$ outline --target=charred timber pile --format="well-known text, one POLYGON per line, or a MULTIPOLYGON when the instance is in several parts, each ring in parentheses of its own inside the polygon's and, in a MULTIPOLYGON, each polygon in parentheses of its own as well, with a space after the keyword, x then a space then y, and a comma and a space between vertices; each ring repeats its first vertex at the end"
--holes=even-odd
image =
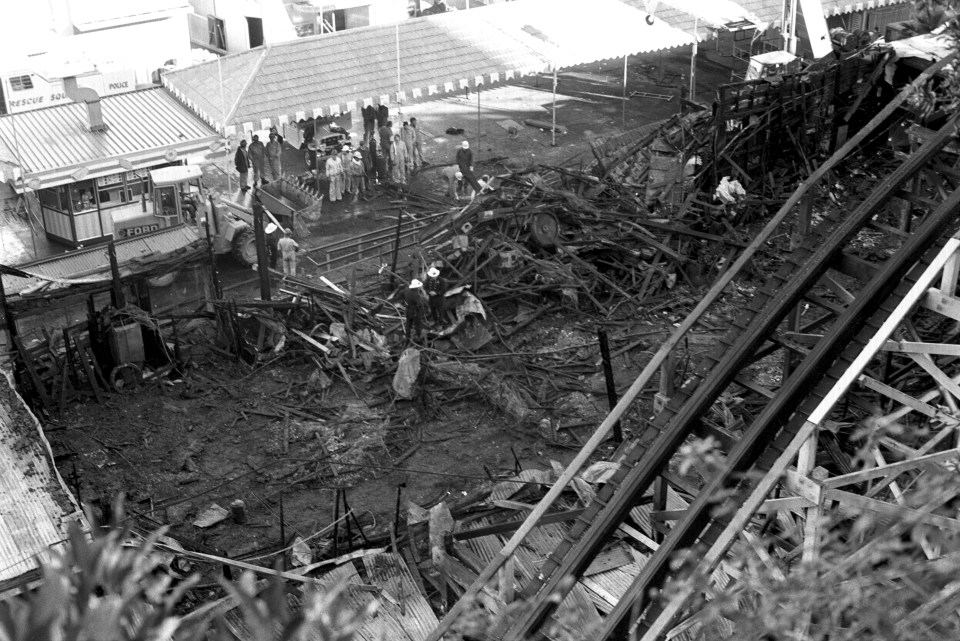
POLYGON ((681 283, 698 287, 745 243, 747 236, 736 227, 754 216, 748 199, 738 208, 725 207, 699 188, 701 149, 705 144, 709 120, 699 115, 670 120, 645 130, 645 134, 626 148, 605 152, 595 148, 598 159, 592 171, 577 172, 561 167, 542 166, 493 178, 490 193, 483 194, 463 209, 453 211, 420 232, 420 243, 427 262, 440 262, 453 283, 472 287, 476 295, 489 304, 505 298, 539 299, 548 295, 571 307, 608 316, 625 304, 630 307, 650 302, 681 283))

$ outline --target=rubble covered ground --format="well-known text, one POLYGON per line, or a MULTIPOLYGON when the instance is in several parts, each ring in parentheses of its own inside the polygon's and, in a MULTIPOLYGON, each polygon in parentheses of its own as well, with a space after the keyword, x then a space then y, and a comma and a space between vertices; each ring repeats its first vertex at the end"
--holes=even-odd
MULTIPOLYGON (((306 277, 276 282, 274 304, 248 298, 216 302, 214 314, 176 320, 175 335, 184 363, 100 403, 73 404, 46 427, 62 474, 82 500, 107 510, 113 495, 125 492, 127 509, 146 528, 169 524, 171 536, 191 548, 268 567, 277 555, 294 564, 332 557, 364 544, 387 546, 396 521, 420 520, 425 510, 445 502, 456 514, 523 470, 553 470, 566 463, 609 410, 600 334, 608 339, 615 389, 623 391, 714 279, 748 242, 804 171, 782 164, 747 189, 747 198, 734 210, 713 203, 708 139, 709 117, 695 114, 657 122, 620 144, 593 147, 595 164, 510 166, 488 161, 485 170, 496 175, 490 191, 465 208, 448 206, 415 180, 409 190, 391 193, 411 215, 444 214, 420 231, 421 244, 402 260, 397 277, 383 269, 333 285, 309 268, 306 277), (404 352, 402 287, 430 263, 441 267, 448 284, 447 327, 432 327, 426 340, 404 352), (397 376, 409 364, 411 376, 397 376)), ((794 213, 784 232, 772 239, 724 296, 722 307, 706 315, 675 352, 669 379, 645 390, 622 421, 626 437, 639 435, 671 387, 682 385, 694 359, 714 345, 730 319, 789 251, 799 224, 794 213)), ((870 188, 871 164, 892 162, 886 154, 876 154, 813 199, 812 220, 843 212, 847 202, 870 188)), ((756 408, 732 398, 719 401, 709 420, 734 434, 756 408)), ((775 385, 780 364, 767 359, 748 373, 763 385, 775 385)), ((863 237, 861 250, 883 252, 884 238, 863 237)), ((612 440, 597 452, 600 460, 612 458, 619 443, 612 440)), ((536 490, 521 500, 535 503, 536 490)))

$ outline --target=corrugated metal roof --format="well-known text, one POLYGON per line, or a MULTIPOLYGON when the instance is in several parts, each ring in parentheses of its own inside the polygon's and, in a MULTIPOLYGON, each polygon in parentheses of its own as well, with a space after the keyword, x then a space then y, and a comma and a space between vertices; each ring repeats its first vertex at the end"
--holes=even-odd
MULTIPOLYGON (((686 6, 692 7, 694 12, 700 13, 697 8, 703 7, 704 11, 714 4, 712 0, 661 0, 655 12, 655 16, 675 28, 689 33, 694 27, 694 14, 685 10, 686 6)), ((821 0, 824 16, 828 17, 884 7, 909 4, 907 0, 868 0, 860 2, 849 2, 849 0, 821 0)), ((761 23, 765 23, 779 25, 782 11, 782 0, 737 0, 736 4, 749 14, 757 17, 761 23)), ((643 7, 646 0, 622 0, 625 4, 635 7, 643 7)), ((705 32, 702 18, 698 30, 702 36, 705 32)))
MULTIPOLYGON (((707 2, 700 0, 659 0, 661 4, 669 6, 681 12, 694 16, 699 22, 717 29, 737 29, 759 25, 765 21, 740 4, 731 0, 711 0, 707 2)), ((655 14, 660 16, 659 11, 655 14)))
POLYGON ((942 32, 935 34, 923 34, 885 44, 895 51, 898 58, 914 57, 934 61, 940 60, 953 52, 954 44, 951 38, 942 32))
MULTIPOLYGON (((363 612, 372 601, 377 603, 377 611, 374 616, 364 618, 355 632, 355 638, 361 641, 378 641, 382 639, 393 641, 423 641, 438 624, 437 617, 416 585, 404 560, 398 555, 386 553, 364 555, 363 560, 367 579, 362 581, 353 562, 348 562, 321 576, 319 580, 330 585, 373 585, 380 589, 376 592, 347 588, 342 594, 346 607, 353 612, 363 612)), ((254 638, 240 608, 233 608, 223 616, 228 629, 238 638, 243 639, 254 638)), ((325 637, 320 632, 312 631, 305 636, 310 641, 321 641, 325 637)), ((298 597, 294 597, 295 608, 303 604, 298 597)))
POLYGON ((89 170, 88 178, 124 172, 118 161, 124 159, 138 168, 165 163, 164 154, 172 149, 180 157, 207 152, 211 143, 218 138, 215 130, 192 113, 160 87, 101 98, 102 112, 107 131, 89 132, 85 105, 74 103, 0 117, 0 140, 21 162, 27 182, 36 177, 43 187, 75 182, 69 175, 82 166, 89 170))
POLYGON ((400 88, 403 104, 438 97, 483 83, 490 84, 550 68, 554 62, 567 66, 690 44, 692 37, 657 19, 652 27, 644 22, 647 14, 616 0, 592 0, 587 11, 578 0, 518 0, 479 8, 411 19, 394 25, 379 25, 304 38, 226 57, 220 63, 213 61, 163 74, 164 85, 187 104, 193 105, 208 121, 220 121, 222 112, 229 127, 250 123, 255 130, 271 124, 347 112, 371 104, 397 103, 397 51, 399 46, 400 88))
MULTIPOLYGON (((63 281, 50 283, 48 289, 69 286, 71 280, 83 279, 87 282, 107 281, 111 279, 107 245, 101 244, 96 246, 17 266, 20 270, 38 276, 32 279, 6 275, 1 276, 6 295, 12 297, 49 281, 63 281)), ((180 225, 157 232, 114 242, 121 275, 126 276, 139 270, 140 262, 190 248, 201 239, 199 232, 194 228, 187 225, 180 225)))
POLYGON ((38 566, 37 557, 66 538, 70 520, 79 520, 85 526, 81 511, 54 466, 52 453, 38 421, 15 390, 10 376, 4 371, 0 377, 0 581, 15 579, 38 566))

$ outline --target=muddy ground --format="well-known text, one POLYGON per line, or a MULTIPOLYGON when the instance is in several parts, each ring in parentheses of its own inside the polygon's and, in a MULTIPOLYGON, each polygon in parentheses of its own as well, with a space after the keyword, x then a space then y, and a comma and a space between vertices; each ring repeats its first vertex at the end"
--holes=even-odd
MULTIPOLYGON (((75 404, 48 434, 66 480, 86 503, 126 492, 129 511, 142 516, 141 525, 170 525, 173 537, 204 544, 230 556, 260 562, 296 534, 309 538, 317 553, 334 552, 329 525, 334 522, 336 488, 344 488, 349 505, 368 534, 382 536, 394 516, 399 487, 405 516, 407 501, 427 508, 442 500, 455 501, 483 483, 513 475, 519 466, 549 468, 552 460, 565 464, 606 414, 608 409, 593 321, 557 313, 511 340, 512 352, 537 356, 531 360, 548 371, 554 365, 580 363, 583 374, 556 374, 549 386, 562 392, 558 402, 537 408, 537 415, 551 420, 549 430, 536 420, 519 423, 473 391, 448 386, 426 373, 423 396, 414 401, 397 400, 390 391, 391 368, 351 374, 352 387, 334 373, 334 384, 324 392, 311 377, 315 369, 307 355, 291 352, 280 360, 257 369, 204 348, 195 335, 186 335, 184 343, 196 342, 190 366, 181 379, 156 381, 130 393, 112 395, 105 403, 75 404), (213 503, 227 510, 236 499, 244 502, 248 521, 241 526, 228 519, 208 528, 193 523, 213 503)), ((640 345, 614 360, 618 389, 626 389, 675 320, 671 313, 625 322, 614 333, 624 338, 611 348, 643 339, 640 345)), ((629 435, 651 416, 655 386, 645 392, 624 424, 629 435)), ((513 355, 494 343, 475 360, 507 372, 513 355)), ((691 338, 690 357, 708 348, 715 334, 704 330, 691 338)), ((458 355, 425 350, 426 362, 458 359, 458 355)), ((598 456, 610 455, 617 445, 611 439, 598 456)))
MULTIPOLYGON (((48 432, 63 477, 84 502, 107 501, 120 492, 143 527, 170 525, 172 536, 263 566, 297 534, 310 541, 314 554, 333 553, 332 525, 335 521, 337 488, 342 488, 357 523, 351 523, 352 544, 362 543, 355 526, 380 537, 394 518, 399 487, 404 514, 408 501, 424 507, 464 497, 471 489, 524 468, 567 462, 609 411, 596 338, 599 321, 588 313, 569 311, 545 314, 504 343, 493 342, 470 360, 504 373, 519 373, 514 360, 518 354, 551 374, 548 381, 520 380, 540 398, 553 401, 533 408, 538 419, 519 424, 481 396, 430 377, 429 363, 464 358, 449 345, 435 345, 423 353, 428 365, 421 397, 414 401, 397 400, 390 391, 391 367, 349 372, 350 384, 336 371, 327 390, 311 377, 317 368, 307 352, 288 351, 281 359, 253 368, 208 348, 213 336, 201 328, 181 334, 191 361, 182 378, 155 381, 127 394, 113 394, 105 403, 75 404, 48 432), (237 500, 244 502, 247 522, 239 525, 229 518, 206 528, 193 524, 213 503, 226 510, 237 500)), ((548 118, 551 93, 544 86, 504 87, 484 93, 479 121, 475 102, 455 97, 410 108, 429 135, 424 151, 430 165, 412 179, 412 189, 442 199, 437 168, 450 162, 461 139, 479 140, 479 164, 494 158, 497 170, 509 162, 556 164, 589 160, 589 141, 664 118, 677 110, 678 101, 631 100, 623 112, 618 87, 599 65, 581 77, 562 79, 557 120, 569 130, 554 147, 547 132, 525 127, 514 138, 501 122, 548 118), (445 126, 463 126, 464 137, 445 136, 445 126)), ((680 287, 658 305, 603 324, 612 338, 611 350, 633 345, 613 362, 618 389, 627 388, 651 354, 696 301, 700 292, 680 287)), ((323 215, 302 243, 306 248, 391 225, 398 205, 393 194, 386 191, 357 207, 345 202, 324 204, 323 215)), ((224 259, 219 267, 232 296, 253 297, 252 273, 224 259)), ((694 332, 679 359, 681 366, 709 347, 725 321, 715 317, 716 332, 706 328, 694 332)), ((623 423, 628 435, 652 415, 655 386, 650 386, 623 423)), ((208 185, 226 192, 225 157, 207 167, 208 185)), ((496 316, 509 319, 520 309, 509 302, 496 316)), ((380 283, 372 277, 359 283, 364 290, 376 291, 380 283)), ((609 456, 618 445, 610 440, 597 456, 609 456)), ((341 518, 337 551, 343 551, 345 524, 341 518)), ((309 278, 318 275, 308 261, 301 261, 309 278)), ((733 293, 728 302, 733 308, 744 299, 733 293)), ((680 56, 670 63, 680 69, 688 62, 680 56)), ((636 75, 649 71, 638 61, 636 75)), ((399 354, 396 335, 390 351, 399 354)))

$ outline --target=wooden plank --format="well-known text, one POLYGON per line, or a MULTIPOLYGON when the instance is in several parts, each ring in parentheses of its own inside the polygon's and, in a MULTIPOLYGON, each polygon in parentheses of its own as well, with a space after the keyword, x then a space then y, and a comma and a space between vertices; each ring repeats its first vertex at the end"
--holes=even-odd
POLYGON ((930 343, 907 341, 900 340, 900 341, 889 340, 884 343, 881 349, 885 351, 914 354, 926 354, 956 356, 960 356, 960 345, 956 344, 930 343))
MULTIPOLYGON (((456 532, 453 535, 454 540, 460 541, 489 535, 504 534, 509 533, 514 531, 522 525, 525 521, 511 521, 504 523, 456 532)), ((548 514, 539 519, 537 523, 539 525, 568 521, 576 519, 585 510, 581 509, 576 509, 548 514)))
POLYGON ((659 547, 659 544, 651 538, 631 526, 624 524, 618 525, 618 531, 634 539, 652 551, 656 551, 659 547))
POLYGON ((866 375, 862 375, 857 382, 862 386, 877 392, 903 405, 921 413, 931 418, 935 418, 943 415, 937 408, 866 375))
POLYGON ((291 327, 287 329, 303 340, 311 346, 321 351, 325 354, 329 354, 331 350, 308 335, 301 331, 291 327))
POLYGON ((917 520, 954 533, 960 533, 960 521, 940 515, 896 505, 834 488, 825 490, 825 499, 839 501, 841 508, 855 508, 880 514, 905 517, 917 520))
POLYGON ((877 266, 856 256, 846 253, 842 253, 840 257, 833 266, 834 269, 846 275, 857 279, 864 283, 869 282, 874 277, 878 270, 877 266))
POLYGON ((960 456, 960 450, 955 449, 935 453, 877 467, 829 478, 821 482, 823 488, 835 488, 875 479, 893 476, 927 465, 951 460, 960 456))
POLYGON ((927 292, 925 296, 921 301, 922 306, 954 320, 960 321, 960 300, 956 297, 945 294, 941 291, 931 287, 927 292))
POLYGON ((938 367, 928 355, 922 354, 910 354, 910 357, 940 385, 944 390, 948 392, 956 399, 960 399, 960 386, 938 367))
POLYGON ((40 398, 42 403, 47 410, 52 411, 54 408, 52 400, 47 392, 45 383, 41 379, 36 370, 31 356, 27 350, 25 349, 19 336, 15 335, 12 337, 26 369, 27 369, 28 375, 40 398))
POLYGON ((103 403, 103 398, 99 386, 97 382, 95 373, 89 361, 92 356, 76 338, 74 342, 81 365, 85 373, 91 388, 98 403, 103 403))

